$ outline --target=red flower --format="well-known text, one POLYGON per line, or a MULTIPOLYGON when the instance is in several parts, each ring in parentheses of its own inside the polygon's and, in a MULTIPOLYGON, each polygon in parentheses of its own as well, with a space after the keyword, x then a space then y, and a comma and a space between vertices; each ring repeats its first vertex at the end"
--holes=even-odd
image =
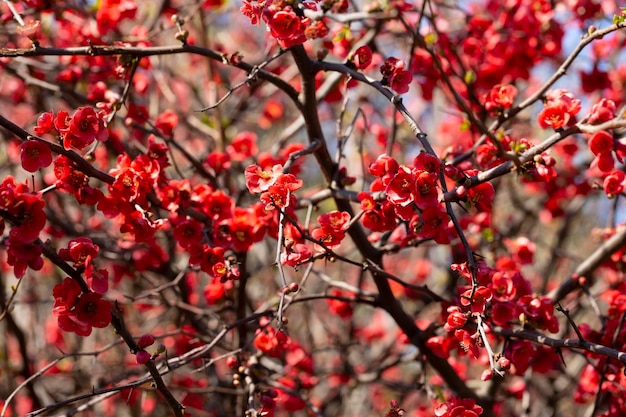
POLYGON ((97 256, 99 247, 93 243, 91 239, 84 237, 80 237, 69 241, 67 248, 60 249, 59 254, 65 261, 75 262, 73 263, 74 268, 86 268, 90 265, 92 260, 97 256))
POLYGON ((396 205, 407 206, 413 202, 413 196, 411 192, 413 189, 413 182, 414 178, 410 170, 406 166, 401 166, 396 174, 392 178, 387 185, 386 189, 386 193, 388 201, 396 205))
POLYGON ((447 309, 449 314, 444 325, 444 331, 454 331, 463 327, 467 322, 468 318, 466 314, 462 312, 458 306, 452 306, 447 309))
POLYGON ((399 94, 403 94, 409 91, 409 86, 412 81, 413 76, 410 71, 404 70, 397 70, 392 76, 389 80, 390 87, 399 94))
POLYGON ((266 192, 261 195, 260 199, 265 205, 265 210, 271 210, 276 207, 281 209, 291 205, 295 205, 295 198, 291 193, 301 188, 303 184, 303 180, 299 180, 292 174, 279 174, 274 184, 270 186, 266 192))
POLYGON ((39 117, 37 121, 37 125, 35 126, 33 130, 37 135, 41 135, 54 132, 52 131, 56 129, 54 123, 55 120, 53 111, 51 110, 48 112, 42 113, 39 117))
MULTIPOLYGON (((333 298, 328 298, 327 302, 330 312, 337 315, 342 318, 347 319, 352 317, 353 311, 353 307, 351 303, 339 299, 333 298)), ((328 292, 329 296, 338 297, 348 297, 352 294, 346 294, 342 291, 338 289, 333 289, 328 292)))
POLYGON ((45 143, 35 140, 30 140, 21 143, 21 160, 22 166, 26 171, 35 172, 42 168, 48 167, 52 162, 52 153, 45 143))
POLYGON ((232 139, 231 143, 227 148, 227 152, 231 160, 240 162, 245 160, 258 154, 257 138, 256 133, 245 131, 244 132, 240 132, 232 139))
POLYGON ((282 331, 276 331, 274 328, 267 326, 267 319, 262 319, 260 323, 260 327, 265 327, 265 329, 257 329, 255 338, 253 343, 255 348, 266 354, 270 357, 277 358, 279 357, 290 348, 291 342, 290 338, 282 331))
POLYGON ((174 228, 173 232, 173 236, 182 247, 186 249, 192 245, 202 241, 203 237, 202 230, 202 224, 195 220, 191 219, 185 219, 182 221, 178 222, 174 228))
POLYGON ((480 286, 474 291, 471 289, 466 290, 461 296, 461 304, 465 306, 471 306, 471 312, 481 314, 485 311, 485 304, 491 300, 493 295, 491 290, 488 287, 480 286))
POLYGON ((32 243, 38 238, 46 223, 46 216, 44 211, 45 203, 40 196, 32 194, 21 194, 15 198, 15 205, 7 211, 19 219, 20 224, 13 227, 12 233, 15 233, 15 238, 22 243, 32 243))
POLYGON ((223 152, 219 152, 215 151, 216 152, 212 152, 206 157, 205 162, 215 173, 215 175, 219 175, 222 172, 230 168, 231 164, 230 162, 231 160, 229 154, 223 152))
POLYGON ((140 195, 140 187, 142 180, 139 174, 130 168, 124 168, 116 175, 113 183, 110 187, 110 191, 113 196, 127 202, 134 202, 140 195))
POLYGON ((551 127, 555 130, 561 129, 566 126, 569 122, 570 118, 570 114, 566 110, 566 108, 562 105, 559 104, 547 106, 539 113, 538 118, 538 122, 540 126, 544 129, 551 127))
POLYGON ((581 100, 574 98, 573 94, 568 91, 564 89, 556 89, 554 90, 549 90, 546 94, 546 101, 547 105, 560 105, 564 106, 566 112, 570 114, 573 118, 581 109, 581 100))
POLYGON ((70 277, 66 277, 61 284, 57 284, 53 289, 53 297, 56 299, 53 307, 53 315, 59 316, 69 314, 81 293, 80 285, 70 277))
POLYGON ((406 93, 409 89, 409 85, 412 80, 412 74, 410 71, 404 70, 404 62, 398 58, 390 57, 383 64, 380 68, 380 71, 383 76, 383 84, 388 85, 395 91, 400 94, 406 93))
MULTIPOLYGON (((85 148, 96 140, 104 142, 108 139, 108 132, 105 126, 101 115, 97 113, 92 107, 79 107, 69 120, 64 117, 60 125, 66 125, 59 129, 63 137, 63 146, 68 150, 72 148, 80 150, 85 148)), ((60 119, 62 115, 59 111, 58 118, 60 119)))
POLYGON ((422 210, 421 214, 415 215, 411 220, 409 227, 421 239, 434 239, 436 243, 446 244, 449 243, 449 238, 447 234, 448 218, 448 213, 437 206, 433 207, 428 207, 422 210))
POLYGON ((293 246, 286 248, 281 254, 281 264, 290 266, 295 267, 302 264, 306 262, 311 258, 312 254, 308 247, 302 243, 298 243, 293 246))
POLYGON ((554 314, 554 306, 552 301, 548 297, 538 298, 528 295, 525 296, 521 297, 519 304, 524 315, 524 320, 536 327, 542 330, 547 330, 555 334, 559 328, 559 324, 554 314))
POLYGON ((86 323, 79 320, 75 315, 71 314, 67 314, 58 317, 58 327, 63 331, 76 333, 79 336, 89 336, 92 331, 92 326, 86 323))
POLYGON ((515 375, 523 375, 530 365, 531 360, 536 357, 536 347, 531 342, 524 340, 520 341, 513 341, 508 344, 504 352, 505 357, 508 358, 515 369, 515 375))
POLYGON ((611 100, 604 98, 597 103, 593 105, 586 123, 593 124, 597 124, 601 123, 606 122, 614 118, 616 113, 616 104, 611 100))
POLYGON ((96 14, 96 19, 99 27, 102 33, 105 33, 118 27, 121 19, 132 19, 136 16, 137 6, 133 0, 104 0, 100 2, 98 10, 96 14))
POLYGON ((155 121, 155 125, 156 129, 160 130, 165 136, 170 137, 172 136, 173 130, 178 124, 179 120, 178 115, 173 111, 168 109, 163 112, 156 117, 155 121))
POLYGON ((218 247, 212 248, 205 244, 201 247, 195 249, 189 260, 190 265, 200 265, 201 270, 215 278, 222 278, 227 274, 228 270, 224 256, 225 250, 223 247, 218 247))
POLYGON ((605 131, 597 131, 589 140, 589 146, 592 153, 597 156, 598 154, 605 153, 610 153, 613 149, 614 145, 614 141, 613 137, 609 132, 605 131))
POLYGON ((151 355, 146 351, 142 349, 143 350, 139 350, 136 354, 136 363, 140 365, 146 364, 146 363, 150 361, 151 357, 151 355))
POLYGON ((626 186, 626 175, 623 171, 619 170, 613 170, 610 174, 606 176, 603 182, 603 187, 607 195, 614 196, 622 193, 626 186))
POLYGON ((255 164, 247 167, 245 172, 246 185, 251 194, 260 193, 268 190, 271 185, 273 185, 277 178, 282 172, 282 165, 274 165, 271 172, 263 170, 260 166, 255 164))
POLYGON ((25 244, 14 238, 15 234, 15 227, 11 232, 9 238, 6 242, 7 246, 7 264, 14 267, 14 274, 16 278, 21 278, 25 273, 27 268, 30 268, 34 270, 40 270, 43 266, 44 262, 41 256, 42 252, 41 246, 29 243, 25 244))
POLYGON ((315 229, 311 232, 311 236, 325 245, 325 247, 332 250, 340 246, 342 241, 346 234, 342 231, 338 231, 328 226, 315 229))
POLYGON ((517 96, 518 92, 516 87, 512 85, 506 85, 498 84, 492 88, 486 97, 485 104, 485 109, 490 112, 494 111, 498 111, 503 109, 507 109, 511 107, 516 96, 517 96))
POLYGON ((306 41, 305 30, 310 22, 307 18, 300 18, 289 5, 282 10, 276 11, 269 7, 263 11, 263 18, 268 26, 272 35, 276 38, 278 42, 282 47, 287 48, 291 46, 304 43, 306 41))
POLYGON ((111 321, 111 305, 109 301, 101 299, 103 295, 91 292, 81 295, 75 307, 76 318, 80 321, 94 327, 101 328, 107 327, 111 321))
POLYGON ((363 45, 354 52, 353 61, 355 65, 358 69, 363 70, 367 68, 371 64, 372 58, 372 52, 369 46, 363 45))
POLYGON ((340 212, 336 210, 320 215, 318 219, 318 223, 323 227, 328 227, 334 230, 342 232, 347 230, 350 225, 350 214, 346 212, 340 212))
POLYGON ((394 158, 389 156, 385 154, 381 154, 374 162, 370 164, 369 168, 369 172, 373 175, 378 177, 382 177, 386 175, 392 175, 396 173, 399 168, 399 164, 394 158))
POLYGON ((440 169, 441 165, 441 161, 437 157, 422 151, 414 158, 413 163, 414 168, 419 171, 426 171, 430 173, 439 174, 440 169))
POLYGON ((263 9, 262 5, 255 1, 251 3, 246 0, 243 0, 243 4, 240 9, 243 14, 250 19, 251 24, 256 25, 260 23, 261 16, 263 9))
POLYGON ((93 271, 87 279, 87 282, 92 291, 99 294, 103 294, 107 292, 109 284, 108 281, 108 270, 104 269, 99 269, 98 271, 93 271))
POLYGON ((568 91, 560 89, 551 90, 546 93, 546 101, 544 109, 538 114, 538 123, 544 129, 550 126, 555 130, 561 129, 575 122, 575 115, 581 110, 581 101, 577 99, 568 91))
POLYGON ((492 202, 495 195, 495 189, 491 183, 487 182, 488 183, 483 183, 469 189, 468 193, 468 197, 469 201, 478 211, 491 212, 492 206, 492 202))
POLYGON ((424 209, 430 207, 435 207, 439 205, 440 194, 439 189, 437 186, 438 178, 436 174, 424 171, 416 175, 414 185, 413 193, 415 202, 419 208, 424 209))

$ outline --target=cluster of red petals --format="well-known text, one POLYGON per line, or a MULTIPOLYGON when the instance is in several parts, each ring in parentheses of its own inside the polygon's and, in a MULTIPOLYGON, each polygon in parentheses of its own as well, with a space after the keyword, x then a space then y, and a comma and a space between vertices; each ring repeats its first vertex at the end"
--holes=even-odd
POLYGON ((7 245, 7 264, 14 267, 14 274, 17 279, 23 277, 28 267, 33 270, 40 270, 43 266, 42 249, 40 245, 30 243, 24 244, 15 238, 15 234, 12 230, 7 241, 5 242, 7 245))
POLYGON ((53 290, 53 295, 55 299, 53 310, 53 314, 57 317, 59 328, 65 331, 75 333, 80 336, 87 336, 91 334, 93 327, 100 328, 107 327, 111 321, 111 304, 109 301, 102 299, 102 294, 92 292, 82 293, 79 284, 71 278, 66 277, 61 284, 57 284, 53 290))
POLYGON ((587 123, 592 124, 598 124, 606 122, 615 118, 616 112, 616 105, 614 101, 606 98, 601 98, 599 102, 593 105, 590 112, 589 116, 587 119, 587 123))
MULTIPOLYGON (((250 19, 250 22, 255 25, 260 23, 261 19, 265 22, 271 34, 277 41, 281 47, 286 48, 304 43, 308 39, 324 38, 330 30, 322 20, 314 21, 304 15, 301 10, 295 10, 291 4, 282 0, 258 1, 254 0, 250 1, 244 0, 241 8, 241 12, 250 19)), ((319 11, 319 6, 315 1, 303 2, 303 7, 310 10, 315 11, 319 11)))
POLYGON ((250 193, 256 194, 257 193, 262 193, 268 190, 276 181, 279 176, 282 175, 282 165, 274 165, 271 170, 272 171, 264 170, 261 166, 254 164, 247 167, 244 174, 245 175, 246 185, 250 193))
POLYGON ((94 261, 100 248, 92 242, 92 240, 86 237, 80 237, 70 241, 66 248, 59 249, 59 254, 62 259, 71 264, 74 268, 83 273, 88 282, 93 292, 100 294, 104 294, 108 289, 108 272, 106 269, 94 270, 94 261))
MULTIPOLYGON (((252 208, 254 216, 264 218, 260 221, 250 218, 247 226, 263 224, 262 228, 258 229, 261 233, 268 232, 269 236, 277 239, 279 227, 278 223, 279 217, 276 208, 291 218, 296 219, 295 207, 297 200, 294 192, 302 188, 303 182, 292 173, 284 173, 281 166, 278 162, 292 153, 302 149, 302 144, 287 150, 280 158, 271 158, 267 155, 258 158, 260 164, 254 164, 247 167, 244 173, 247 189, 254 194, 260 194, 260 204, 252 208)), ((304 243, 303 235, 294 226, 287 222, 282 225, 283 234, 286 244, 281 255, 281 263, 295 267, 309 260, 312 253, 304 243)), ((262 236, 257 233, 258 237, 257 242, 262 236)), ((296 164, 291 164, 292 171, 296 164)), ((247 225, 243 222, 242 227, 247 225)))
POLYGON ((44 211, 45 203, 39 194, 30 193, 27 183, 17 183, 14 177, 7 175, 0 184, 0 210, 11 216, 15 223, 11 231, 11 239, 22 244, 29 244, 35 241, 44 227, 46 222, 46 217, 44 211))
POLYGON ((27 269, 39 270, 43 267, 42 250, 41 246, 35 242, 46 225, 46 216, 44 210, 45 204, 40 195, 31 193, 26 183, 17 183, 14 177, 6 176, 0 184, 0 230, 4 230, 5 223, 1 218, 6 218, 12 225, 8 238, 4 243, 7 249, 7 264, 13 267, 15 276, 19 278, 23 277, 27 269))
POLYGON ((477 417, 483 413, 482 407, 478 406, 473 399, 464 399, 453 397, 452 399, 436 407, 434 411, 436 417, 477 417))
POLYGON ((371 64, 373 55, 371 48, 367 45, 363 45, 356 49, 355 53, 350 57, 357 69, 363 70, 367 68, 371 64))
POLYGON ((410 84, 413 78, 412 72, 404 69, 404 61, 394 57, 391 57, 386 59, 384 63, 380 66, 380 71, 383 76, 382 83, 389 86, 393 90, 399 94, 402 94, 408 92, 410 84))
POLYGON ((339 247, 350 225, 350 214, 346 212, 340 212, 335 210, 328 213, 323 214, 318 217, 318 222, 321 227, 315 229, 311 232, 311 236, 323 244, 325 248, 332 249, 339 247))
POLYGON ((287 246, 281 254, 281 264, 290 266, 295 267, 304 263, 310 259, 312 255, 312 253, 308 246, 302 243, 298 243, 291 245, 287 246))
POLYGON ((623 193, 626 188, 626 174, 621 170, 614 170, 604 177, 603 184, 603 188, 606 194, 611 197, 619 194, 623 193))
POLYGON ((104 113, 89 106, 80 107, 70 116, 68 112, 64 110, 59 111, 55 117, 52 111, 43 114, 39 117, 36 125, 34 131, 37 135, 50 134, 58 136, 61 140, 65 149, 83 150, 96 141, 105 142, 108 138, 108 131, 104 124, 104 113))
MULTIPOLYGON (((451 269, 464 278, 471 285, 459 287, 459 300, 457 305, 447 306, 443 313, 444 328, 449 334, 444 337, 436 336, 429 340, 429 346, 437 353, 446 356, 457 345, 464 351, 470 351, 475 357, 479 357, 480 335, 476 328, 475 316, 482 315, 484 323, 509 328, 515 324, 556 333, 559 329, 559 323, 554 313, 554 304, 549 298, 532 295, 530 282, 523 277, 519 271, 519 266, 531 259, 534 249, 529 241, 522 240, 508 243, 513 248, 518 248, 521 253, 516 259, 504 258, 498 259, 497 268, 492 268, 482 261, 476 262, 473 276, 467 264, 452 264, 451 269), (471 286, 474 282, 478 285, 473 290, 471 286)), ((505 357, 513 365, 516 372, 527 369, 531 364, 525 355, 520 353, 523 344, 504 352, 505 357)), ((542 362, 532 362, 533 369, 539 372, 553 369, 542 362)))
POLYGON ((89 186, 89 177, 80 171, 76 163, 72 161, 64 155, 58 155, 54 160, 54 173, 57 180, 55 184, 58 190, 64 191, 73 194, 79 203, 91 206, 96 205, 104 194, 98 189, 89 186))
POLYGON ((362 224, 372 230, 378 232, 390 231, 396 228, 398 218, 409 222, 409 228, 401 240, 404 244, 416 239, 432 239, 438 243, 449 243, 449 220, 447 212, 440 201, 442 195, 438 176, 441 166, 441 162, 437 157, 421 152, 413 161, 412 166, 401 165, 393 158, 387 155, 381 155, 369 167, 369 172, 378 178, 370 184, 370 193, 361 192, 358 196, 363 214, 361 218, 362 224), (385 199, 381 201, 375 201, 373 194, 384 192, 385 199))
POLYGON ((550 127, 555 130, 559 130, 572 125, 576 122, 575 116, 581 109, 581 101, 577 99, 569 92, 563 89, 551 90, 546 93, 546 98, 544 108, 537 117, 538 122, 540 126, 545 129, 550 127))
POLYGON ((98 10, 96 14, 96 22, 97 20, 99 30, 104 33, 117 29, 122 19, 132 19, 136 16, 137 6, 135 0, 102 0, 99 4, 98 10))
POLYGON ((51 150, 44 142, 35 140, 29 140, 21 143, 20 147, 21 153, 21 163, 23 168, 27 171, 32 173, 36 172, 41 168, 47 167, 51 164, 53 159, 51 150))
MULTIPOLYGON (((626 188, 626 176, 622 169, 616 168, 616 160, 623 164, 626 153, 626 144, 621 141, 616 139, 611 132, 605 130, 601 130, 592 134, 588 141, 589 149, 594 156, 591 166, 596 168, 601 174, 602 186, 607 196, 612 197, 622 193, 626 188)), ((616 103, 609 99, 603 98, 593 105, 587 119, 587 123, 592 124, 599 124, 607 122, 616 117, 616 103)))
MULTIPOLYGON (((317 384, 318 379, 314 374, 315 370, 312 356, 296 341, 292 339, 282 330, 276 330, 270 326, 268 318, 261 318, 253 344, 255 348, 269 357, 284 362, 285 375, 278 379, 280 385, 289 388, 292 392, 298 389, 311 389, 317 384)), ((272 415, 277 406, 286 411, 294 413, 305 408, 306 403, 298 396, 281 389, 262 390, 258 395, 262 406, 260 413, 264 415, 272 415)))
POLYGON ((265 192, 261 194, 260 200, 265 204, 265 210, 271 210, 277 208, 283 209, 288 206, 295 207, 295 197, 292 193, 302 187, 303 181, 296 178, 295 175, 289 173, 279 175, 274 183, 265 192))
POLYGON ((337 315, 343 319, 349 319, 352 317, 354 308, 353 304, 348 301, 343 300, 339 299, 340 297, 347 298, 351 298, 355 295, 335 288, 328 291, 328 295, 332 297, 326 299, 328 305, 329 311, 333 314, 337 315))
POLYGON ((518 92, 517 88, 512 85, 497 84, 487 94, 485 100, 485 109, 490 112, 498 112, 511 107, 516 96, 517 96, 518 92))
POLYGON ((276 358, 282 357, 288 350, 291 343, 291 339, 286 333, 281 330, 276 330, 270 326, 267 319, 263 319, 260 324, 261 328, 257 329, 255 338, 253 344, 255 348, 269 356, 269 357, 276 358))
POLYGON ((216 247, 212 248, 206 244, 201 245, 196 243, 190 246, 188 250, 190 251, 191 255, 188 263, 193 266, 199 265, 200 269, 214 278, 218 278, 223 282, 229 279, 233 279, 238 277, 238 273, 235 268, 231 268, 230 264, 225 257, 226 250, 222 247, 216 247))

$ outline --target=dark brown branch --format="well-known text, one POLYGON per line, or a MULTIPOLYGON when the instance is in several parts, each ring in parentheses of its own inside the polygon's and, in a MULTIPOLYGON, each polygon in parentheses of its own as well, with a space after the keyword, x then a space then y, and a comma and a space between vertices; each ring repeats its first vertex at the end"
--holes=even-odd
MULTIPOLYGON (((161 393, 174 413, 175 417, 184 417, 184 406, 178 402, 164 382, 160 373, 155 364, 153 359, 150 359, 144 366, 146 367, 153 379, 157 390, 161 393)), ((126 328, 123 319, 123 313, 117 304, 112 308, 111 315, 112 319, 111 322, 116 332, 124 341, 132 352, 135 353, 141 350, 132 336, 126 328)))
POLYGON ((549 346, 555 348, 564 348, 577 349, 605 356, 619 361, 626 364, 626 353, 598 344, 576 339, 555 339, 534 331, 521 329, 507 329, 497 326, 492 328, 493 333, 501 336, 527 340, 542 345, 549 346))
MULTIPOLYGON (((379 274, 373 274, 373 279, 379 292, 378 303, 390 315, 413 344, 418 347, 428 363, 437 371, 456 394, 462 397, 480 400, 475 392, 469 388, 452 367, 447 360, 438 356, 427 347, 425 335, 416 325, 413 318, 409 316, 392 292, 387 278, 379 274)), ((313 63, 307 55, 303 47, 299 46, 292 49, 292 53, 303 79, 303 115, 305 120, 309 141, 322 140, 322 145, 314 154, 327 181, 331 182, 334 178, 336 167, 327 150, 317 112, 317 108, 314 79, 316 68, 325 69, 335 68, 342 72, 348 67, 340 64, 332 65, 325 63, 313 63)), ((356 222, 348 230, 349 235, 363 257, 370 262, 376 265, 380 265, 382 260, 382 253, 373 247, 369 242, 362 227, 356 222)), ((338 198, 335 202, 339 210, 352 213, 350 202, 338 198)), ((357 72, 349 71, 354 73, 357 79, 365 79, 363 75, 357 72)), ((387 92, 386 96, 396 97, 391 91, 383 88, 387 92)), ((412 128, 418 129, 423 134, 414 122, 412 128)), ((432 150, 426 140, 427 146, 432 150)))

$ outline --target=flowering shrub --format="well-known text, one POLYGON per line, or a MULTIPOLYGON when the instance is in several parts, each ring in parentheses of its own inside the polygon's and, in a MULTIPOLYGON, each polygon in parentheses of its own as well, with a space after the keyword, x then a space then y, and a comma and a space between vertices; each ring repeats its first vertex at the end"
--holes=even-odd
POLYGON ((0 417, 21 415, 287 416, 490 417, 525 415, 626 416, 626 224, 626 111, 626 11, 609 1, 575 0, 440 1, 252 0, 59 2, 26 0, 1 2, 0 95, 0 269, 0 417))

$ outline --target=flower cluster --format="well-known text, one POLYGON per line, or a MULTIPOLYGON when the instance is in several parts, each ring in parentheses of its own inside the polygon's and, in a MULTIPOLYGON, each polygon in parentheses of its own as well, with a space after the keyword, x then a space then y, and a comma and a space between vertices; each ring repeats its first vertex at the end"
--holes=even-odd
POLYGON ((318 11, 319 5, 313 1, 307 1, 302 3, 302 9, 295 6, 290 3, 283 0, 253 1, 244 0, 241 8, 241 12, 250 19, 250 22, 255 25, 260 23, 261 19, 265 22, 271 34, 277 41, 281 47, 286 48, 304 43, 308 39, 312 39, 323 38, 328 34, 329 30, 325 23, 321 20, 314 21, 309 18, 304 16, 304 9, 318 11))
MULTIPOLYGON (((459 286, 459 300, 457 305, 448 306, 443 313, 444 327, 463 350, 471 352, 474 357, 479 357, 480 337, 473 319, 479 314, 486 319, 487 323, 508 328, 515 324, 556 333, 560 327, 554 312, 553 302, 546 297, 539 297, 532 294, 530 284, 519 272, 518 265, 512 259, 500 258, 495 269, 481 261, 476 264, 475 276, 478 286, 472 288, 473 278, 467 263, 452 265, 452 269, 466 280, 469 286, 459 286)), ((514 349, 509 349, 504 356, 510 361, 518 375, 523 373, 530 363, 520 363, 518 359, 525 356, 518 353, 521 345, 514 349), (519 357, 510 356, 515 352, 519 357)), ((455 345, 444 339, 432 338, 430 346, 440 353, 449 351, 455 345)), ((521 263, 528 258, 526 254, 519 258, 521 263)), ((522 249, 526 246, 521 241, 519 245, 522 249)), ((533 369, 539 371, 534 367, 542 364, 533 364, 533 369)))
POLYGON ((409 86, 413 78, 412 73, 404 68, 404 61, 394 57, 388 57, 380 67, 380 71, 383 77, 382 83, 389 86, 393 90, 399 94, 405 93, 409 91, 409 86))
POLYGON ((25 274, 27 268, 38 270, 43 267, 43 261, 40 256, 42 252, 41 247, 35 243, 46 224, 46 216, 44 211, 45 203, 40 195, 31 193, 26 183, 18 183, 13 176, 6 176, 0 184, 0 216, 6 218, 13 225, 6 243, 8 247, 8 264, 14 267, 14 275, 19 278, 25 274))
POLYGON ((103 294, 107 292, 108 288, 108 271, 105 269, 94 270, 94 261, 100 248, 92 242, 92 240, 86 237, 79 237, 70 241, 66 248, 59 249, 59 254, 62 259, 70 264, 79 272, 83 273, 89 284, 92 291, 99 294, 103 294))
MULTIPOLYGON (((295 208, 297 200, 294 192, 302 187, 303 181, 299 179, 292 173, 283 173, 283 167, 279 164, 269 165, 270 162, 281 162, 274 160, 262 158, 267 162, 259 164, 252 164, 245 169, 246 186, 251 194, 260 194, 261 207, 266 217, 270 219, 271 224, 268 224, 268 232, 271 237, 277 238, 278 225, 279 217, 279 211, 293 219, 297 219, 295 208)), ((281 256, 281 263, 296 267, 311 258, 311 252, 305 244, 300 230, 289 222, 283 222, 283 237, 285 242, 281 256)), ((341 239, 343 231, 338 231, 335 233, 317 237, 321 240, 333 238, 329 243, 336 242, 337 238, 341 239)), ((301 147, 297 147, 292 151, 297 151, 301 147)))
POLYGON ((545 129, 550 127, 555 130, 559 130, 572 125, 576 122, 575 116, 581 109, 581 101, 577 99, 569 92, 563 89, 549 90, 546 94, 544 107, 537 117, 539 126, 545 129))
MULTIPOLYGON (((313 357, 298 342, 290 337, 282 330, 276 330, 270 326, 268 318, 262 318, 259 324, 261 328, 257 329, 253 344, 256 349, 271 358, 284 362, 285 374, 279 380, 280 384, 293 390, 313 388, 318 382, 315 375, 313 357)), ((306 404, 297 396, 280 389, 269 391, 263 391, 258 394, 262 407, 261 415, 270 415, 277 405, 283 409, 291 412, 295 412, 304 408, 306 404)))
POLYGON ((108 138, 108 131, 104 125, 104 112, 98 112, 92 107, 89 106, 80 107, 70 116, 68 112, 63 110, 59 111, 56 116, 52 111, 43 114, 39 117, 36 125, 33 131, 38 135, 53 134, 59 137, 65 149, 84 150, 95 141, 105 142, 108 138))
POLYGON ((405 244, 416 239, 432 239, 438 243, 449 243, 448 228, 449 218, 441 203, 441 192, 438 176, 442 164, 437 157, 421 152, 413 161, 412 166, 401 165, 393 158, 387 155, 381 155, 369 166, 369 172, 378 178, 370 185, 370 193, 362 192, 358 195, 363 213, 361 220, 362 224, 374 231, 381 232, 394 230, 397 226, 396 218, 409 222, 409 227, 402 239, 405 244), (384 192, 385 201, 374 201, 373 193, 384 192))
POLYGON ((91 334, 93 327, 100 328, 107 327, 111 321, 111 304, 109 301, 102 299, 102 294, 92 292, 82 293, 79 284, 72 278, 66 277, 61 284, 57 284, 53 290, 53 294, 55 301, 53 308, 53 314, 57 317, 59 329, 69 332, 73 332, 80 336, 87 336, 91 334))
POLYGON ((345 236, 345 233, 348 229, 350 225, 350 214, 346 212, 332 211, 331 212, 323 214, 318 217, 318 222, 321 227, 312 230, 311 235, 313 238, 323 243, 326 248, 330 249, 334 249, 338 247, 345 236))
POLYGON ((495 113, 500 112, 511 107, 516 96, 517 96, 518 92, 516 87, 512 85, 497 84, 491 89, 486 96, 485 101, 485 109, 490 112, 495 113))

